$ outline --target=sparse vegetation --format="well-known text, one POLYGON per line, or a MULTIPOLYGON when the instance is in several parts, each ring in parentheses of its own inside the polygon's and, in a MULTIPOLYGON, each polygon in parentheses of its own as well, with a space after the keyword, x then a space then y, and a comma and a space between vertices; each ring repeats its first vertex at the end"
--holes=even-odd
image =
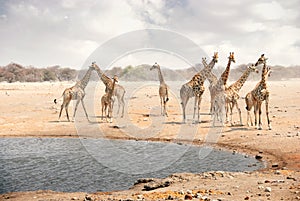
MULTIPOLYGON (((59 66, 53 66, 45 68, 38 68, 31 66, 25 67, 19 64, 14 63, 10 63, 10 64, 0 67, 0 82, 6 81, 10 83, 15 82, 32 82, 55 81, 75 81, 79 77, 85 73, 85 70, 77 70, 70 68, 63 68, 59 66)), ((115 67, 109 70, 105 70, 106 74, 111 77, 117 74, 121 80, 128 81, 139 81, 146 80, 157 81, 157 73, 150 71, 150 65, 145 64, 134 67, 129 65, 124 68, 119 67, 115 67)), ((198 70, 202 68, 200 64, 197 64, 196 67, 185 68, 178 70, 174 70, 163 68, 162 70, 165 80, 173 80, 171 81, 179 80, 189 80, 198 70)), ((284 66, 270 66, 273 72, 269 80, 282 80, 294 78, 300 78, 300 66, 282 67, 284 66)), ((242 73, 245 69, 247 65, 243 64, 231 69, 230 73, 229 80, 233 81, 237 80, 242 73)), ((224 67, 219 67, 213 70, 218 77, 222 72, 224 67)), ((251 75, 248 80, 258 80, 261 76, 251 75)), ((99 78, 96 74, 92 74, 91 80, 98 80, 99 78)))

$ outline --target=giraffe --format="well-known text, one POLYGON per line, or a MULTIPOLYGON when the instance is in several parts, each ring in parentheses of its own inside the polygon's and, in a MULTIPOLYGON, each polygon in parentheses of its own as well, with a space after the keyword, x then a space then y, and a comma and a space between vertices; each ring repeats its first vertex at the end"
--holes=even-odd
MULTIPOLYGON (((250 126, 250 125, 253 126, 253 123, 250 112, 252 108, 254 105, 255 100, 254 100, 251 92, 250 92, 246 94, 245 100, 246 104, 247 116, 247 125, 250 126)), ((268 67, 266 74, 266 79, 271 76, 272 71, 268 67)))
MULTIPOLYGON (((225 85, 223 85, 223 81, 221 77, 218 80, 217 78, 211 71, 205 70, 204 73, 204 75, 209 82, 210 82, 212 99, 211 102, 211 114, 213 117, 213 127, 215 126, 215 122, 217 118, 221 121, 222 125, 223 123, 223 118, 225 107, 225 85)), ((207 65, 205 61, 203 63, 206 68, 207 66, 207 65)))
MULTIPOLYGON (((257 84, 255 88, 250 92, 251 94, 250 98, 252 103, 254 107, 255 122, 255 126, 256 124, 258 130, 262 130, 261 115, 262 112, 261 109, 262 102, 265 101, 266 107, 266 113, 268 125, 268 129, 271 130, 271 126, 269 116, 269 92, 267 86, 267 76, 270 74, 267 72, 271 71, 267 68, 266 63, 267 58, 264 57, 263 53, 260 58, 258 60, 255 65, 257 66, 258 65, 263 64, 261 81, 257 84), (258 125, 257 122, 257 112, 259 116, 258 121, 258 125)), ((250 111, 252 107, 251 107, 247 105, 246 110, 250 111)), ((249 100, 249 94, 248 96, 248 102, 249 100)))
POLYGON ((168 96, 168 87, 166 83, 164 81, 163 76, 160 67, 160 65, 156 63, 150 68, 150 70, 157 69, 158 72, 159 82, 160 80, 159 93, 161 105, 161 113, 164 117, 164 115, 168 116, 166 109, 166 104, 169 99, 168 96))
MULTIPOLYGON (((68 121, 70 121, 68 111, 68 107, 71 100, 76 100, 76 103, 73 115, 72 121, 74 121, 75 116, 79 102, 81 102, 86 116, 87 120, 90 121, 87 114, 83 99, 84 99, 85 95, 85 88, 87 85, 89 81, 91 74, 92 70, 94 70, 94 68, 90 66, 88 70, 82 79, 80 80, 72 87, 65 89, 61 97, 63 97, 63 103, 62 103, 59 115, 59 117, 58 121, 60 121, 60 119, 62 112, 63 108, 65 108, 66 113, 68 121)), ((54 103, 56 104, 57 103, 57 99, 54 99, 54 103)))
POLYGON ((106 120, 107 122, 107 118, 110 118, 110 123, 112 122, 113 110, 113 102, 112 97, 115 86, 115 83, 118 82, 118 77, 115 75, 114 75, 112 83, 112 89, 107 92, 101 97, 102 113, 102 121, 103 119, 103 112, 105 112, 106 120), (108 108, 108 112, 107 110, 108 108))
MULTIPOLYGON (((120 109, 122 105, 122 109, 121 118, 125 117, 124 116, 124 108, 125 104, 124 99, 125 91, 124 87, 116 83, 113 92, 113 98, 115 96, 116 96, 118 100, 118 109, 117 113, 119 116, 120 109)), ((96 71, 99 77, 106 87, 105 90, 106 93, 110 90, 112 89, 112 85, 113 81, 107 76, 103 73, 96 63, 97 62, 92 62, 92 67, 95 68, 96 71)), ((113 108, 114 102, 114 98, 113 99, 112 106, 113 108)))
POLYGON ((235 105, 239 113, 240 122, 241 126, 242 124, 241 110, 240 109, 237 101, 240 97, 238 93, 246 81, 249 76, 251 72, 257 72, 258 74, 258 71, 255 65, 253 64, 251 64, 251 65, 247 67, 245 71, 238 80, 225 89, 226 99, 226 121, 228 121, 228 113, 230 108, 230 119, 231 125, 233 125, 232 118, 232 112, 235 105))
MULTIPOLYGON (((208 73, 209 75, 209 77, 207 78, 210 83, 209 89, 210 93, 211 99, 210 113, 212 113, 213 104, 214 102, 214 98, 216 93, 215 91, 215 87, 213 87, 217 84, 218 80, 216 76, 212 73, 208 73)), ((228 62, 227 66, 221 75, 220 79, 220 83, 222 81, 226 89, 227 86, 227 80, 228 80, 231 63, 232 62, 234 62, 235 64, 234 52, 230 52, 230 54, 228 58, 228 62)), ((207 64, 205 59, 202 59, 202 64, 206 66, 207 64)))
MULTIPOLYGON (((189 99, 195 96, 194 108, 193 119, 195 118, 196 107, 198 111, 198 122, 200 122, 200 105, 202 97, 202 93, 203 94, 205 90, 204 86, 204 82, 206 78, 204 77, 203 72, 205 69, 204 67, 201 71, 194 75, 192 79, 188 82, 182 85, 180 92, 181 104, 183 112, 183 123, 187 122, 186 121, 186 116, 185 109, 189 99)), ((211 61, 207 67, 206 66, 207 70, 211 71, 215 64, 218 60, 218 52, 215 52, 211 61)))

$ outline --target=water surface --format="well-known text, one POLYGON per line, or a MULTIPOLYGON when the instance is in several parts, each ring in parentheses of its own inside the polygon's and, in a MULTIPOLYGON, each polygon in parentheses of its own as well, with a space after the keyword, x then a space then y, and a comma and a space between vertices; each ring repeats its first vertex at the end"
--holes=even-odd
POLYGON ((120 190, 129 189, 138 178, 154 177, 157 178, 162 178, 174 173, 185 172, 198 173, 208 171, 252 171, 263 167, 263 164, 252 157, 247 157, 241 154, 233 154, 230 152, 217 150, 213 149, 209 155, 203 159, 198 155, 204 147, 191 146, 168 143, 148 142, 96 139, 80 139, 34 138, 0 138, 0 193, 20 191, 48 190, 69 192, 82 191, 87 192, 120 190))

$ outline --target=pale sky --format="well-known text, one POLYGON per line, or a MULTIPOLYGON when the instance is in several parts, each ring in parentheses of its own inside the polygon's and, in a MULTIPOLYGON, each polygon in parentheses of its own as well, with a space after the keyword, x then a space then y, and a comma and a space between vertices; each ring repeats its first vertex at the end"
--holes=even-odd
MULTIPOLYGON (((235 52, 236 65, 246 63, 254 63, 263 52, 269 59, 267 64, 288 66, 300 64, 300 0, 294 0, 232 0, 228 1, 210 0, 129 0, 125 1, 115 0, 52 0, 48 1, 34 0, 0 0, 0 66, 4 66, 11 62, 15 62, 26 66, 31 65, 38 67, 45 67, 55 65, 80 69, 95 50, 106 42, 129 32, 151 28, 166 30, 180 34, 197 44, 208 56, 212 56, 215 51, 219 51, 219 65, 226 65, 229 52, 235 52)), ((190 66, 181 59, 175 58, 167 54, 148 51, 128 54, 112 62, 113 65, 120 66, 159 63, 163 66, 177 68, 190 66)), ((202 57, 207 55, 199 55, 199 64, 202 57)))

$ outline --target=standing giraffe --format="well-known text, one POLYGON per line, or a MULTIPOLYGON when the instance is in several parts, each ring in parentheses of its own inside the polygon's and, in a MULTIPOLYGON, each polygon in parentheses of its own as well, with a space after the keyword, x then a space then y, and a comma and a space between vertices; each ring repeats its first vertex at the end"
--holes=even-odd
MULTIPOLYGON (((251 92, 252 99, 254 108, 255 121, 255 125, 257 125, 257 129, 262 131, 261 114, 262 113, 261 108, 262 102, 265 101, 266 107, 266 113, 268 125, 268 129, 270 130, 272 129, 271 126, 269 116, 269 92, 267 88, 267 82, 268 69, 266 65, 266 60, 268 59, 264 57, 264 54, 262 54, 260 58, 258 60, 255 65, 263 64, 262 72, 262 76, 261 80, 251 92), (257 112, 259 114, 258 125, 257 122, 257 112)), ((249 112, 251 108, 247 108, 249 107, 246 108, 249 112)))
MULTIPOLYGON (((62 103, 59 115, 59 117, 58 121, 60 121, 60 119, 62 112, 63 108, 65 108, 66 113, 68 121, 70 121, 68 111, 68 107, 71 100, 76 100, 76 103, 73 115, 72 121, 74 121, 75 116, 79 102, 81 102, 86 116, 87 120, 90 121, 87 114, 83 99, 84 99, 85 95, 85 88, 87 85, 89 81, 91 74, 92 70, 94 70, 94 68, 90 66, 88 70, 82 79, 79 81, 72 87, 65 89, 62 95, 63 99, 63 103, 62 103)), ((54 99, 54 103, 56 104, 57 103, 57 99, 54 99)))
POLYGON ((168 116, 166 109, 166 104, 169 99, 168 96, 168 87, 166 83, 164 81, 163 77, 159 64, 155 63, 150 69, 150 70, 157 69, 158 72, 159 82, 160 80, 159 93, 161 105, 161 113, 164 117, 164 115, 168 116))
POLYGON ((233 109, 235 105, 239 113, 240 122, 241 126, 242 124, 241 110, 240 109, 237 101, 240 97, 238 93, 246 81, 249 76, 251 72, 257 72, 258 74, 258 71, 255 65, 253 64, 249 66, 248 66, 246 70, 237 81, 225 89, 226 99, 226 121, 228 121, 228 113, 230 108, 230 121, 232 126, 233 124, 232 120, 233 110, 233 109))
MULTIPOLYGON (((183 112, 183 123, 187 122, 186 121, 186 116, 185 111, 187 103, 190 98, 195 96, 194 108, 193 119, 195 118, 196 107, 198 110, 198 122, 200 122, 200 105, 202 97, 202 93, 203 94, 205 89, 204 86, 204 82, 206 78, 204 77, 203 72, 205 69, 206 71, 205 66, 201 71, 194 75, 192 79, 188 82, 183 85, 182 86, 180 90, 181 103, 183 112)), ((218 52, 215 52, 213 57, 211 61, 207 67, 206 67, 208 71, 211 71, 215 64, 218 60, 218 52)))
MULTIPOLYGON (((113 92, 113 96, 116 96, 118 100, 118 109, 117 113, 119 116, 120 109, 122 105, 122 110, 121 117, 125 116, 124 115, 124 108, 125 104, 124 100, 125 90, 123 86, 116 84, 115 85, 113 92)), ((97 62, 92 62, 92 67, 95 68, 96 71, 99 77, 106 87, 105 90, 106 94, 109 90, 112 90, 112 85, 113 83, 111 79, 103 73, 96 63, 97 62)), ((114 100, 113 98, 112 107, 114 104, 114 100)))
POLYGON ((103 95, 101 99, 102 111, 102 121, 103 119, 103 112, 105 112, 106 122, 108 117, 109 119, 110 117, 110 122, 112 122, 113 110, 113 102, 112 97, 115 86, 115 83, 118 82, 118 77, 115 75, 114 74, 112 85, 112 89, 107 92, 103 95))
MULTIPOLYGON (((218 118, 223 125, 223 117, 225 113, 225 89, 224 80, 225 76, 221 76, 216 82, 216 77, 211 71, 207 70, 207 65, 204 59, 203 61, 202 59, 204 67, 206 67, 203 73, 207 80, 211 83, 212 97, 212 110, 211 114, 214 116, 213 121, 213 126, 215 126, 216 117, 217 118, 218 118)), ((225 71, 222 73, 223 75, 226 70, 227 71, 225 68, 225 71)))
MULTIPOLYGON (((253 126, 253 124, 250 112, 252 108, 254 105, 255 101, 253 97, 251 92, 247 93, 247 94, 245 98, 247 113, 247 125, 250 126, 250 125, 253 126)), ((267 80, 268 77, 270 77, 272 71, 271 71, 269 67, 266 72, 265 79, 267 80)))
MULTIPOLYGON (((210 83, 209 89, 210 93, 211 99, 210 113, 212 113, 213 104, 214 102, 214 98, 216 94, 215 89, 215 85, 217 84, 218 80, 216 76, 212 73, 207 72, 209 75, 209 77, 207 78, 210 83)), ((230 54, 228 58, 228 62, 227 66, 224 71, 221 75, 219 82, 222 82, 226 89, 227 85, 227 80, 228 80, 231 63, 232 62, 234 62, 235 64, 234 52, 230 52, 230 54)), ((204 66, 207 66, 206 60, 204 59, 202 59, 202 62, 204 66)))

